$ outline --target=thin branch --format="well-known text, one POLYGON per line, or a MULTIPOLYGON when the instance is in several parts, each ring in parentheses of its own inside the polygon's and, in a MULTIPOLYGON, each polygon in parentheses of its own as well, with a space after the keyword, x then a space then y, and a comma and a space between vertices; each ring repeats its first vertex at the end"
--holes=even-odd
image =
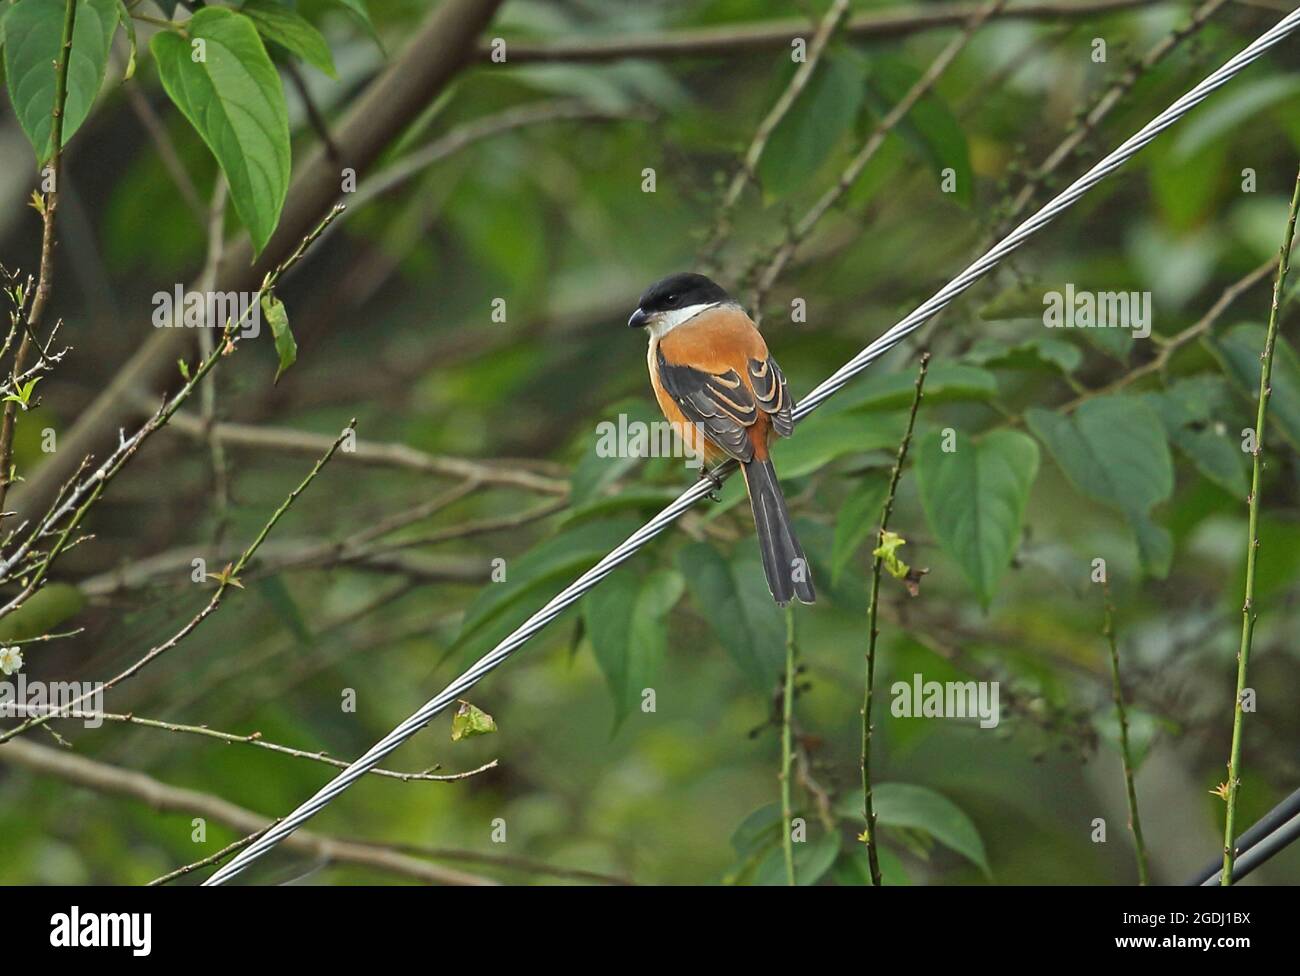
POLYGON ((232 565, 228 565, 220 574, 212 574, 220 583, 209 601, 190 621, 168 640, 154 647, 132 665, 94 690, 86 692, 66 704, 43 715, 26 721, 0 735, 0 744, 5 742, 35 726, 41 725, 55 717, 66 715, 93 695, 101 694, 133 676, 149 663, 180 643, 218 609, 226 590, 231 586, 242 586, 240 574, 282 517, 332 458, 340 445, 350 436, 357 422, 353 419, 308 474, 275 511, 252 542, 232 565))
MULTIPOLYGON (((52 291, 54 274, 55 218, 59 201, 58 186, 62 165, 63 121, 67 92, 67 83, 78 0, 66 0, 59 57, 53 66, 55 77, 54 97, 51 116, 50 157, 46 172, 50 181, 50 191, 44 195, 42 214, 42 238, 37 285, 11 372, 12 382, 16 385, 18 377, 24 370, 34 340, 52 291)), ((13 480, 13 441, 18 403, 10 399, 4 405, 0 428, 0 511, 3 510, 9 487, 13 480)))
MULTIPOLYGON (((400 468, 445 477, 515 488, 548 495, 567 496, 569 489, 568 481, 534 473, 512 461, 487 462, 442 455, 432 455, 402 444, 357 439, 355 449, 341 453, 339 460, 384 467, 400 468)), ((316 454, 331 442, 328 436, 289 429, 220 422, 208 429, 200 419, 178 411, 169 420, 176 430, 196 439, 212 436, 227 446, 272 451, 277 453, 316 454)))
POLYGON ((757 177, 758 166, 771 135, 803 92, 815 71, 830 40, 846 15, 849 0, 834 0, 818 26, 806 53, 806 60, 800 64, 787 85, 759 125, 744 156, 740 167, 731 180, 718 211, 713 231, 702 250, 706 259, 712 260, 716 251, 729 232, 731 213, 747 185, 757 177))
MULTIPOLYGON (((260 833, 271 825, 266 817, 211 794, 169 785, 145 774, 93 760, 59 749, 17 739, 0 750, 0 761, 106 794, 138 800, 158 812, 195 814, 243 833, 260 833)), ((290 849, 337 863, 349 864, 396 874, 433 884, 472 885, 495 884, 491 879, 434 864, 370 843, 339 839, 306 831, 299 831, 284 845, 290 849)))
POLYGON ((791 783, 793 754, 792 745, 793 703, 795 695, 795 631, 793 606, 788 606, 786 610, 785 666, 782 701, 781 742, 781 768, 780 775, 782 822, 782 845, 787 885, 794 886, 796 882, 793 852, 791 783))
POLYGON ((1243 697, 1246 691, 1247 669, 1255 621, 1254 592, 1256 562, 1259 546, 1259 506, 1263 465, 1262 456, 1268 403, 1271 395, 1271 376, 1283 290, 1288 273, 1298 213, 1300 209, 1300 173, 1298 171, 1287 223, 1279 255, 1279 264, 1262 356, 1252 467, 1251 493, 1248 497, 1248 536, 1241 638, 1237 658, 1237 672, 1230 757, 1226 787, 1222 787, 1227 805, 1225 820, 1223 866, 1221 880, 1223 886, 1231 886, 1235 851, 1235 816, 1240 783, 1243 728, 1243 697))
MULTIPOLYGON (((542 42, 508 41, 506 66, 545 62, 603 62, 626 58, 657 59, 681 57, 730 57, 787 47, 794 38, 806 35, 807 21, 791 19, 775 21, 688 29, 664 33, 602 37, 584 36, 575 40, 554 40, 542 42)), ((960 26, 979 10, 978 3, 936 3, 858 14, 848 19, 843 28, 845 35, 857 39, 902 37, 923 31, 960 26)), ((1015 5, 1000 15, 1005 19, 1089 19, 1153 4, 1153 0, 1092 0, 1088 2, 1059 2, 1051 1, 1015 5)), ((492 47, 483 43, 478 50, 479 62, 490 62, 492 47)))
MULTIPOLYGON (((129 713, 125 714, 78 710, 53 717, 71 719, 86 718, 99 719, 171 732, 202 736, 233 744, 244 744, 288 756, 316 761, 338 768, 346 768, 348 762, 334 758, 323 752, 298 749, 263 740, 261 731, 243 735, 216 730, 209 727, 176 723, 140 717, 129 713)), ((464 780, 497 767, 499 762, 495 759, 474 769, 454 774, 438 774, 433 771, 441 767, 435 766, 422 772, 406 773, 376 767, 369 772, 384 777, 393 778, 408 782, 416 781, 433 782, 454 782, 464 780)))
POLYGON ((1139 884, 1145 887, 1149 882, 1148 859, 1143 837, 1134 780, 1134 764, 1130 746, 1128 721, 1121 680, 1118 648, 1114 625, 1114 610, 1109 583, 1103 584, 1104 604, 1103 634, 1108 644, 1111 668, 1113 702, 1116 708, 1119 732, 1119 740, 1129 813, 1129 825, 1134 838, 1139 884))
MULTIPOLYGON (((866 844, 871 881, 876 887, 882 884, 871 773, 872 718, 878 625, 879 596, 883 562, 883 556, 876 555, 873 562, 868 618, 868 644, 866 657, 863 705, 861 711, 862 722, 860 763, 863 794, 863 815, 865 827, 862 838, 866 844)), ((921 358, 906 430, 899 447, 882 510, 876 539, 878 548, 883 546, 900 478, 910 444, 928 370, 930 354, 926 351, 921 358)))
POLYGON ((763 301, 797 250, 825 215, 854 184, 894 129, 932 88, 969 42, 975 32, 1004 6, 1007 0, 990 0, 971 15, 960 34, 952 39, 896 105, 879 121, 858 152, 844 170, 834 186, 828 189, 793 227, 759 276, 750 303, 750 308, 757 321, 761 319, 763 301))

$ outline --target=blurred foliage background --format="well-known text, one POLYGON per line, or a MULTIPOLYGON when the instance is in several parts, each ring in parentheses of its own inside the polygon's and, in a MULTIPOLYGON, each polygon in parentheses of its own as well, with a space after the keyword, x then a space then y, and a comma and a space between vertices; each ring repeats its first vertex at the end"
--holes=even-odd
MULTIPOLYGON (((872 528, 909 402, 920 347, 935 355, 892 522, 910 564, 930 569, 914 598, 893 578, 883 584, 875 766, 882 797, 887 882, 1131 884, 1135 879, 1093 558, 1107 560, 1137 758, 1137 788, 1155 881, 1180 882, 1222 847, 1223 802, 1210 792, 1225 778, 1242 595, 1248 462, 1238 434, 1253 423, 1254 362, 1273 277, 1259 276, 1157 370, 1140 371, 1278 250, 1300 150, 1300 48, 1288 41, 1240 76, 796 432, 776 457, 822 599, 798 611, 797 805, 810 822, 798 869, 805 882, 863 884, 858 756, 872 528), (923 502, 914 467, 927 439, 947 427, 976 440, 1004 428, 1034 441, 1040 454, 1009 569, 978 592, 923 502), (1068 282, 1080 289, 1151 292, 1154 336, 1043 329, 1042 294, 1068 282), (1000 681, 1001 725, 890 716, 889 686, 920 672, 928 680, 1000 681), (1076 397, 1086 397, 1118 479, 1098 489, 1095 463, 1050 435, 1076 397)), ((216 420, 331 436, 356 416, 360 445, 393 444, 534 477, 474 483, 443 509, 354 549, 338 544, 461 484, 456 478, 338 455, 281 522, 259 563, 198 632, 107 697, 107 710, 223 730, 351 759, 694 478, 678 459, 608 460, 594 450, 601 419, 653 419, 642 342, 623 325, 649 281, 702 264, 724 190, 755 130, 794 72, 788 40, 728 52, 472 64, 383 157, 377 171, 482 121, 530 105, 539 117, 471 138, 387 192, 360 199, 280 287, 298 345, 298 362, 279 380, 269 334, 242 348, 215 371, 216 420)), ((649 884, 780 881, 775 829, 782 615, 767 599, 738 478, 473 691, 499 730, 453 744, 445 715, 385 763, 396 770, 495 768, 453 784, 364 778, 311 825, 324 834, 442 852, 431 860, 505 882, 557 883, 556 867, 649 884)), ((982 27, 807 240, 762 302, 764 333, 797 398, 956 273, 998 230, 1024 186, 1040 202, 1275 21, 1290 3, 1220 2, 1153 65, 1125 74, 1199 9, 1179 0, 1062 16, 996 17, 982 27), (1030 176, 1117 82, 1122 96, 1045 180, 1030 176)), ((54 312, 74 348, 18 423, 18 473, 41 465, 41 430, 65 431, 151 332, 151 295, 196 278, 207 253, 206 207, 219 172, 209 151, 162 91, 143 22, 135 78, 119 82, 127 46, 119 35, 101 100, 67 149, 54 312), (142 100, 200 198, 197 213, 141 119, 142 100)), ((105 679, 175 632, 211 595, 189 577, 195 555, 218 568, 247 544, 320 453, 226 442, 217 475, 196 402, 189 427, 160 433, 113 487, 36 611, 7 621, 6 637, 84 626, 79 636, 26 648, 29 678, 105 679)), ((842 31, 776 132, 710 266, 746 302, 760 268, 959 27, 868 38, 842 31)), ((0 763, 0 879, 7 883, 142 883, 242 836, 215 821, 195 844, 191 817, 0 763)), ((1300 375, 1291 346, 1279 353, 1265 483, 1256 631, 1240 820, 1249 825, 1296 785, 1298 600, 1300 375)), ((75 753, 278 816, 316 790, 333 771, 311 761, 150 727, 57 725, 75 753)), ((787 21, 810 35, 827 3, 509 1, 485 34, 525 48, 787 21)), ((301 61, 284 80, 295 163, 320 141, 301 91, 329 124, 429 15, 425 2, 300 0, 295 9, 327 39, 337 79, 301 61)), ((30 148, 8 106, 0 116, 0 259, 34 273, 41 225, 25 201, 37 179, 30 148)), ((254 881, 399 883, 399 876, 280 850, 247 875, 254 881)), ((1295 882, 1300 853, 1291 850, 1251 880, 1295 882)), ((895 10, 893 3, 853 0, 853 16, 895 10)))

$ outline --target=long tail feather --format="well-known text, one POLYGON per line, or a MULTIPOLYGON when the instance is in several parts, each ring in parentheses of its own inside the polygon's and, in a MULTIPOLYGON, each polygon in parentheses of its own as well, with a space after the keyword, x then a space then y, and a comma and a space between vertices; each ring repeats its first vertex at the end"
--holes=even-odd
POLYGON ((809 566, 801 546, 790 525, 790 518, 774 467, 769 460, 755 460, 741 465, 749 493, 764 570, 769 588, 776 602, 785 607, 794 596, 807 605, 816 602, 809 566))

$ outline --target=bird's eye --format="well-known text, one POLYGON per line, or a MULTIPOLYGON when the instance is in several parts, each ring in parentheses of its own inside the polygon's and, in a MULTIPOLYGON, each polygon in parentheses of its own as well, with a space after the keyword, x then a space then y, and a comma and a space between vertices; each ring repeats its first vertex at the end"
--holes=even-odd
POLYGON ((670 306, 676 304, 679 296, 675 294, 669 294, 664 300, 665 304, 670 306))

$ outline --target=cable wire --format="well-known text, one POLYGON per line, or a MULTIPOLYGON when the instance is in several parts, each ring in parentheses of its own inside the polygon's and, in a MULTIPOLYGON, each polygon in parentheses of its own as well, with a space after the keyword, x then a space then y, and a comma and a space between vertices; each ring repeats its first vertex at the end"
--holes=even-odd
MULTIPOLYGON (((1290 14, 1190 90, 1093 167, 901 321, 894 325, 802 399, 794 411, 795 421, 801 420, 938 312, 1112 172, 1119 168, 1163 131, 1300 26, 1300 8, 1290 14)), ((712 490, 711 482, 701 479, 525 621, 517 629, 310 798, 206 880, 203 885, 220 885, 233 878, 329 803, 501 663, 712 490)))
MULTIPOLYGON (((1286 827, 1289 823, 1294 824, 1296 818, 1300 818, 1300 788, 1277 805, 1254 825, 1239 836, 1235 842, 1238 860, 1234 865, 1232 877, 1233 884, 1247 873, 1240 869, 1242 857, 1280 828, 1286 827)), ((1224 857, 1220 854, 1212 860, 1187 884, 1191 886, 1219 884, 1224 857)), ((1270 846, 1268 855, 1251 862, 1251 870, 1282 848, 1270 846)))

